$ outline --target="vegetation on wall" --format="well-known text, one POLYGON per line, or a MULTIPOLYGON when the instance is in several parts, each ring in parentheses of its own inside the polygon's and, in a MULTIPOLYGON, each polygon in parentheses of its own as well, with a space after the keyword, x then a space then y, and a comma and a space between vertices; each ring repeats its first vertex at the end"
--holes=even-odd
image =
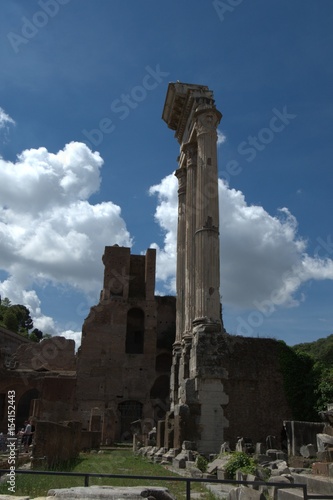
POLYGON ((297 352, 292 348, 288 346, 282 341, 279 342, 280 350, 279 356, 281 368, 284 380, 284 387, 286 396, 295 420, 312 421, 318 421, 318 416, 315 407, 315 392, 317 385, 316 375, 314 369, 314 361, 306 354, 297 352))
POLYGON ((18 304, 12 305, 8 298, 4 298, 2 301, 0 298, 0 325, 9 330, 19 334, 33 341, 38 342, 43 338, 49 337, 47 335, 43 334, 43 332, 33 326, 33 321, 31 317, 29 309, 26 306, 18 304))
POLYGON ((333 403, 333 334, 326 339, 320 339, 314 342, 305 344, 301 344, 290 347, 283 342, 279 342, 280 350, 280 364, 284 379, 285 393, 293 413, 293 418, 297 420, 312 421, 319 421, 318 411, 327 410, 327 403, 333 403))
POLYGON ((313 369, 317 378, 317 383, 315 391, 316 400, 315 409, 318 411, 326 410, 329 403, 333 403, 333 333, 326 338, 322 338, 310 343, 302 343, 294 346, 293 348, 297 354, 304 354, 310 357, 313 362, 313 369))

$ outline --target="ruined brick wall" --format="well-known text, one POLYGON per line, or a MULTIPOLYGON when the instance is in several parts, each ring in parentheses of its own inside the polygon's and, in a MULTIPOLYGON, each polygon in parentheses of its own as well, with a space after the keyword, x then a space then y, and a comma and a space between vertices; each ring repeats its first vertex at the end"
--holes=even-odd
POLYGON ((61 464, 72 461, 78 457, 81 447, 81 424, 78 422, 70 422, 66 425, 62 425, 57 423, 45 421, 37 421, 35 425, 35 431, 32 456, 32 467, 38 469, 45 465, 48 468, 52 468, 61 464))
POLYGON ((38 343, 23 344, 19 346, 12 358, 16 368, 21 369, 52 371, 52 370, 61 371, 74 371, 76 367, 75 344, 74 340, 67 339, 64 337, 56 336, 48 339, 44 339, 38 343))
POLYGON ((172 329, 175 319, 175 298, 154 297, 155 273, 155 250, 149 248, 145 256, 130 255, 130 249, 116 246, 105 248, 103 259, 105 269, 103 287, 99 304, 93 307, 83 325, 81 346, 78 355, 76 406, 73 416, 82 422, 84 431, 89 429, 94 413, 100 414, 100 426, 103 442, 111 442, 130 437, 130 422, 141 418, 153 421, 165 414, 169 392, 169 376, 171 363, 172 329), (158 338, 171 329, 167 336, 171 341, 160 345, 158 338))
POLYGON ((0 327, 0 366, 8 368, 11 366, 11 357, 15 352, 20 345, 32 344, 32 341, 20 335, 5 328, 0 327))
POLYGON ((224 409, 225 416, 229 421, 229 426, 225 431, 225 438, 233 447, 238 436, 251 438, 255 442, 265 442, 265 438, 269 435, 275 435, 279 443, 284 420, 292 419, 292 413, 285 396, 283 375, 280 368, 279 355, 279 343, 273 339, 251 338, 236 336, 226 335, 226 351, 224 357, 224 365, 228 373, 228 379, 223 381, 225 391, 229 398, 229 403, 224 409))
POLYGON ((31 415, 43 420, 49 420, 53 421, 68 420, 72 410, 75 393, 76 383, 76 372, 41 372, 30 370, 0 370, 0 411, 0 428, 0 432, 6 432, 8 427, 8 419, 6 410, 7 404, 8 391, 15 391, 16 407, 16 421, 17 431, 24 425, 24 421, 28 419, 31 415))

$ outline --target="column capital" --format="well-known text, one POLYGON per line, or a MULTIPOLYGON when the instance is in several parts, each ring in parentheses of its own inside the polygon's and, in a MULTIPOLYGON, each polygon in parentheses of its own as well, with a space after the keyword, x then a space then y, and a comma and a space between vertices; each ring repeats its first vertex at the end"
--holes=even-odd
POLYGON ((184 168, 178 168, 175 172, 175 176, 177 177, 179 185, 178 192, 178 194, 184 194, 186 191, 186 169, 184 168))
POLYGON ((197 143, 195 142, 187 142, 182 145, 182 151, 185 155, 187 164, 187 168, 188 167, 196 166, 197 162, 197 143))
POLYGON ((216 132, 217 127, 220 122, 222 115, 215 107, 211 107, 202 105, 200 105, 197 109, 195 113, 196 127, 197 136, 204 134, 207 134, 216 132))

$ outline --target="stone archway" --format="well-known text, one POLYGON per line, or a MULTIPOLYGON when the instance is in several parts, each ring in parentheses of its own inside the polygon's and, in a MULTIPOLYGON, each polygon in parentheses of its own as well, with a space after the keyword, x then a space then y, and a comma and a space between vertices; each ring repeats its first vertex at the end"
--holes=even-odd
POLYGON ((39 391, 36 389, 31 389, 22 394, 19 400, 17 405, 17 409, 16 422, 18 429, 24 426, 24 421, 28 419, 31 415, 30 413, 31 409, 31 404, 32 400, 39 398, 39 391))

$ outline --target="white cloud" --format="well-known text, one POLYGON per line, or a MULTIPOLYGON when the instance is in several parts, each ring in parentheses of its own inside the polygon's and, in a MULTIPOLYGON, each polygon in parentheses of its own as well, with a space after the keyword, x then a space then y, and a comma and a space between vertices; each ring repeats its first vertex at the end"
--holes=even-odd
POLYGON ((217 144, 218 148, 221 144, 225 143, 226 139, 227 139, 225 135, 221 130, 217 129, 217 144))
MULTIPOLYGON (((302 285, 309 280, 333 279, 333 261, 329 259, 325 260, 309 256, 306 252, 306 241, 297 234, 297 221, 287 208, 281 208, 275 217, 271 215, 262 207, 248 205, 242 192, 230 188, 219 179, 221 252, 221 291, 223 303, 238 308, 258 308, 262 302, 269 300, 276 306, 295 306, 305 299, 300 290, 302 285)), ((175 291, 176 234, 177 228, 177 179, 170 174, 157 185, 152 187, 150 192, 159 198, 155 218, 165 232, 164 246, 157 252, 157 279, 167 281, 167 289, 175 291)))
POLYGON ((177 178, 173 175, 169 175, 162 180, 160 184, 150 187, 149 194, 158 196, 158 205, 155 213, 155 217, 165 233, 164 242, 164 247, 162 250, 156 243, 152 243, 151 247, 156 248, 157 252, 157 278, 165 282, 166 292, 175 293, 176 252, 177 228, 178 201, 177 192, 177 178))
POLYGON ((15 122, 0 106, 0 129, 6 128, 5 127, 9 124, 15 124, 15 122))
POLYGON ((1 184, 0 189, 0 268, 9 275, 0 285, 0 294, 9 298, 12 302, 24 304, 31 310, 35 327, 52 334, 59 333, 58 327, 50 317, 43 315, 39 298, 33 288, 35 284, 44 285, 49 284, 74 287, 80 291, 96 296, 99 292, 102 280, 102 269, 101 258, 105 244, 115 244, 131 246, 131 239, 121 215, 120 207, 110 201, 92 205, 87 199, 100 188, 100 172, 103 162, 98 152, 93 152, 83 143, 72 142, 55 154, 49 152, 44 148, 26 150, 19 155, 17 162, 13 163, 0 159, 1 184))

